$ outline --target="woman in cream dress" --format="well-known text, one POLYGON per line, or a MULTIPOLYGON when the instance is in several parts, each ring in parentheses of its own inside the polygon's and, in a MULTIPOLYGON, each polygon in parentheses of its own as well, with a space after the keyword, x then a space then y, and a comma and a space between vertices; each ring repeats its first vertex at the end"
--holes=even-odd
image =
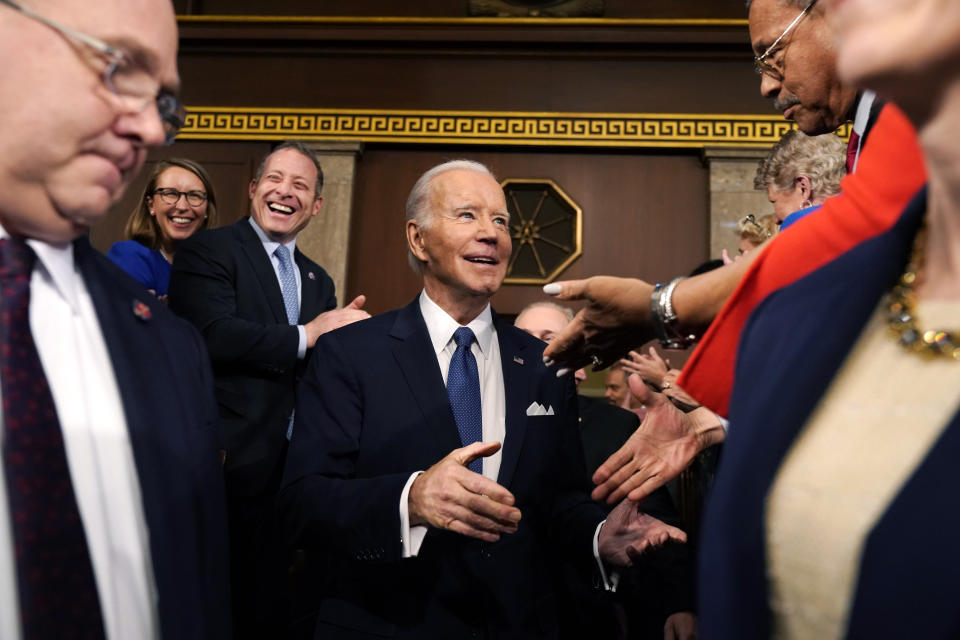
POLYGON ((838 36, 839 70, 846 81, 873 89, 899 105, 917 128, 930 179, 891 230, 864 242, 794 284, 770 296, 754 313, 742 337, 724 459, 706 517, 701 565, 703 637, 746 638, 960 638, 960 554, 955 543, 960 535, 960 182, 960 3, 956 0, 820 0, 828 2, 838 36))

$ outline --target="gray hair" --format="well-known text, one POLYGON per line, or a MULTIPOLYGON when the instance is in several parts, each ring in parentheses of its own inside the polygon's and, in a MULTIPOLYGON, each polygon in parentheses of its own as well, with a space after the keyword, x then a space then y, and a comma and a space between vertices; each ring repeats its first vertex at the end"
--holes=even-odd
POLYGON ((319 197, 323 186, 324 178, 322 167, 314 152, 301 141, 293 140, 287 140, 282 143, 273 149, 262 158, 256 171, 253 179, 254 183, 258 183, 261 178, 267 162, 271 156, 280 151, 288 149, 292 149, 300 153, 311 160, 317 171, 317 177, 315 185, 315 197, 319 197))
POLYGON ((517 315, 517 320, 522 315, 528 311, 537 308, 547 308, 555 310, 562 313, 569 323, 574 317, 574 312, 569 308, 551 301, 536 301, 525 306, 517 315))
POLYGON ((754 181, 754 187, 759 190, 765 190, 771 186, 778 191, 789 191, 794 187, 796 178, 801 175, 809 177, 811 185, 811 195, 810 200, 816 204, 840 192, 840 182, 846 172, 846 145, 843 140, 834 134, 828 134, 809 136, 798 130, 792 130, 784 134, 771 150, 767 157, 759 162, 754 181))
MULTIPOLYGON (((420 228, 428 228, 430 218, 429 203, 432 192, 432 182, 434 178, 443 173, 454 170, 464 170, 475 171, 489 176, 495 179, 491 171, 483 164, 475 161, 464 159, 458 159, 445 162, 430 169, 421 175, 412 188, 406 202, 406 221, 415 221, 420 228)), ((420 274, 423 269, 423 264, 413 253, 408 244, 408 262, 415 273, 420 274)))

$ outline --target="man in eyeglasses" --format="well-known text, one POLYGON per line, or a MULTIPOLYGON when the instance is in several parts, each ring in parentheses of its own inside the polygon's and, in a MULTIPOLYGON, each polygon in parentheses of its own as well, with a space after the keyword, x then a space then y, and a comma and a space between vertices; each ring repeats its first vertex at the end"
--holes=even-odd
MULTIPOLYGON (((866 91, 859 95, 838 82, 832 36, 824 8, 815 0, 748 0, 750 31, 756 69, 761 75, 761 92, 805 133, 821 135, 851 119, 855 120, 847 155, 847 173, 857 172, 843 183, 843 196, 828 200, 820 211, 778 238, 768 249, 711 273, 657 287, 640 280, 603 277, 548 285, 544 291, 563 300, 587 299, 590 303, 544 352, 546 358, 568 372, 590 362, 604 366, 627 351, 632 345, 658 336, 664 344, 687 344, 690 333, 707 330, 677 382, 705 406, 726 415, 740 334, 754 308, 769 294, 796 281, 847 250, 889 228, 925 181, 925 171, 914 128, 893 105, 882 105, 866 91), (862 171, 858 165, 861 151, 865 151, 862 171), (872 126, 871 146, 864 145, 872 126)), ((725 422, 714 416, 696 423, 677 414, 665 398, 658 396, 649 400, 647 417, 634 439, 596 472, 594 498, 616 502, 626 495, 637 500, 679 473, 698 452, 725 438, 725 422)))
POLYGON ((843 84, 837 74, 833 36, 822 4, 815 0, 747 0, 751 44, 755 54, 754 70, 761 76, 760 89, 763 96, 773 101, 774 106, 787 119, 796 122, 799 129, 808 135, 831 133, 848 121, 854 120, 854 129, 848 153, 848 173, 854 171, 856 158, 883 105, 872 92, 861 92, 843 84))
POLYGON ((142 165, 148 148, 172 139, 183 120, 176 63, 177 27, 168 0, 30 1, 0 1, 0 343, 0 378, 3 398, 0 491, 0 637, 5 639, 66 638, 226 638, 230 636, 224 496, 215 430, 216 412, 208 357, 197 332, 91 247, 85 233, 101 220, 142 165))

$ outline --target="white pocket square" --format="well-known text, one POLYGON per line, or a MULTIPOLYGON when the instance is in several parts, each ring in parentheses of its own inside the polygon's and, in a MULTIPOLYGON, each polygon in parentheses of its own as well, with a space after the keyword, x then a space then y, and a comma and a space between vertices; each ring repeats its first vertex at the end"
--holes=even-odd
POLYGON ((550 416, 555 415, 554 410, 552 406, 545 407, 537 402, 532 402, 528 407, 526 411, 526 416, 550 416))

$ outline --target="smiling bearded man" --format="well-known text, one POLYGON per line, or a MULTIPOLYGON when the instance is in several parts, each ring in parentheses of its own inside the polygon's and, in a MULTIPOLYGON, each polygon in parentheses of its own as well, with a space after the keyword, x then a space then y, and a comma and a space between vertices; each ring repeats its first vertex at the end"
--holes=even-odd
POLYGON ((286 142, 265 157, 249 187, 251 217, 224 228, 197 233, 179 248, 171 272, 169 300, 172 309, 190 320, 203 334, 213 363, 220 414, 220 437, 226 456, 224 464, 231 543, 234 625, 236 638, 277 637, 286 623, 283 598, 288 563, 284 547, 275 533, 274 503, 292 423, 295 388, 319 334, 367 316, 361 295, 344 309, 337 309, 333 282, 324 270, 296 249, 297 234, 320 212, 323 171, 311 151, 299 142, 286 142))

